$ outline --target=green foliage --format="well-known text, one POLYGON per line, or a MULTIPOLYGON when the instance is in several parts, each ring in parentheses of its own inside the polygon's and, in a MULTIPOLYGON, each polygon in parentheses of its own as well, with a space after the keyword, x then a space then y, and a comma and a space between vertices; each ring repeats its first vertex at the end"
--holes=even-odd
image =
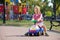
POLYGON ((56 15, 59 15, 60 11, 60 0, 55 0, 56 2, 56 15))
POLYGON ((40 6, 41 0, 36 1, 34 0, 29 0, 27 1, 30 7, 28 11, 31 15, 32 14, 34 13, 34 7, 31 6, 35 5, 33 6, 37 5, 40 6))
POLYGON ((33 9, 30 9, 28 10, 29 14, 33 14, 33 12, 34 14, 33 9))
POLYGON ((56 12, 57 17, 60 13, 60 5, 56 12))
POLYGON ((52 17, 52 12, 51 11, 47 11, 46 10, 45 15, 50 17, 51 15, 52 17))
MULTIPOLYGON (((48 0, 44 0, 44 2, 41 1, 43 0, 36 0, 38 1, 32 0, 27 0, 27 1, 30 7, 31 5, 31 8, 27 11, 31 14, 35 13, 34 12, 33 7, 32 9, 32 5, 36 6, 35 5, 41 6, 40 7, 42 13, 46 13, 47 16, 51 16, 53 11, 53 8, 48 6, 48 2, 49 4, 48 0), (47 12, 48 9, 50 12, 47 12)), ((60 12, 59 8, 60 2, 60 0, 55 0, 56 5, 56 14, 58 15, 60 12)), ((51 1, 53 4, 54 0, 51 0, 51 1)))

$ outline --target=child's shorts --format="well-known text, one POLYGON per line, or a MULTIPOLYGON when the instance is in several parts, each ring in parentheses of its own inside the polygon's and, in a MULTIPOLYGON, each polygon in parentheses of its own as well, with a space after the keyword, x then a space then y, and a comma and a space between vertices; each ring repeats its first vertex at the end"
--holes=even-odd
POLYGON ((41 27, 43 26, 43 22, 41 22, 36 24, 41 27))

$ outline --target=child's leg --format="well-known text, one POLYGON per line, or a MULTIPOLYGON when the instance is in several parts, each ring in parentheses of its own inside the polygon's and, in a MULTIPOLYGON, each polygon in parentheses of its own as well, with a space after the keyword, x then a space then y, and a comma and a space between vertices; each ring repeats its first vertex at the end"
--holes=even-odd
POLYGON ((44 29, 45 34, 47 30, 45 26, 42 26, 43 29, 44 27, 44 29))
POLYGON ((46 32, 47 31, 45 26, 44 26, 43 22, 35 24, 38 25, 40 27, 44 28, 44 32, 46 32))
POLYGON ((47 32, 47 28, 43 25, 43 22, 36 24, 37 25, 40 27, 42 27, 44 30, 45 35, 48 36, 47 32))
POLYGON ((45 26, 41 26, 44 28, 45 36, 50 36, 47 34, 47 30, 45 26))

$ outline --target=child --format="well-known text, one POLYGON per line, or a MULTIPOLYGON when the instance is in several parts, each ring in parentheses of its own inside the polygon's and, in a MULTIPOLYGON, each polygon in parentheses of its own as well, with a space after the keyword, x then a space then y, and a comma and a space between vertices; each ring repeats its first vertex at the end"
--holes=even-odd
POLYGON ((41 13, 40 8, 39 6, 35 6, 34 9, 34 14, 32 19, 35 20, 37 20, 36 26, 37 24, 39 27, 43 27, 44 28, 45 36, 47 36, 49 35, 45 32, 47 31, 45 26, 43 24, 43 17, 41 13))

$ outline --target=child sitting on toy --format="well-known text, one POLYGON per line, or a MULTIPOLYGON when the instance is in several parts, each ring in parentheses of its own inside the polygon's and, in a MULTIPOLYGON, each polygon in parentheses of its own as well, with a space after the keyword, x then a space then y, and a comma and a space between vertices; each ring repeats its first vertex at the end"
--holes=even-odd
POLYGON ((39 6, 35 6, 34 8, 34 12, 32 20, 36 20, 37 21, 36 24, 38 26, 44 28, 45 36, 48 36, 47 32, 45 31, 47 31, 45 26, 43 24, 43 17, 41 13, 40 8, 39 6))

